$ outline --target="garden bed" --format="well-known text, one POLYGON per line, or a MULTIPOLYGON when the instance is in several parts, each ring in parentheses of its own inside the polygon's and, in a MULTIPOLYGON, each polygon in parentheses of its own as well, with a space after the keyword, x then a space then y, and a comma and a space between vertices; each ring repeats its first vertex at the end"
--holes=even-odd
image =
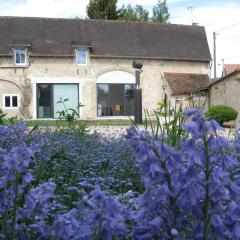
POLYGON ((186 112, 186 116, 192 119, 181 127, 169 123, 159 130, 160 126, 149 132, 130 127, 125 133, 125 127, 120 127, 116 132, 106 127, 99 127, 105 131, 94 131, 86 132, 75 127, 47 128, 30 128, 24 123, 0 127, 0 239, 74 239, 78 240, 99 239, 150 239, 240 239, 240 215, 239 142, 238 137, 234 142, 226 140, 224 136, 218 135, 220 128, 216 122, 205 119, 200 111, 192 110, 186 112))

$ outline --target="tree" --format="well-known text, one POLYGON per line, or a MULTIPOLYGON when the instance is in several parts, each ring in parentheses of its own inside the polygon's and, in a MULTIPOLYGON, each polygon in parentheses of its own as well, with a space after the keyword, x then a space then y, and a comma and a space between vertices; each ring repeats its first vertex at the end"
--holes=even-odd
POLYGON ((124 6, 121 11, 121 14, 119 19, 121 20, 130 21, 137 21, 138 19, 137 20, 137 15, 134 8, 129 4, 125 7, 126 6, 124 6))
POLYGON ((166 0, 158 0, 158 1, 157 5, 153 7, 153 14, 152 19, 151 17, 152 22, 156 22, 165 23, 167 22, 170 16, 166 2, 166 0))
POLYGON ((149 19, 149 14, 148 10, 144 9, 142 5, 136 5, 135 10, 137 17, 138 20, 142 22, 149 22, 150 18, 149 19))
POLYGON ((117 10, 117 0, 90 0, 90 1, 87 7, 87 16, 91 19, 99 19, 114 20, 118 19, 121 10, 117 10))
POLYGON ((150 20, 149 16, 149 12, 145 9, 144 9, 142 5, 136 5, 134 9, 129 3, 126 7, 124 5, 122 9, 121 8, 121 13, 119 19, 127 21, 134 21, 145 22, 149 22, 150 20))

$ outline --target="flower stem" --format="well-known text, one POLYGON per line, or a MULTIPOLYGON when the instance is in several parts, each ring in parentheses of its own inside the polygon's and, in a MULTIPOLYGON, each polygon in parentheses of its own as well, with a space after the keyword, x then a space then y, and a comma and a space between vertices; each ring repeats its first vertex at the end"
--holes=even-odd
POLYGON ((13 213, 12 224, 11 238, 9 239, 14 240, 15 240, 15 231, 16 219, 17 207, 18 191, 18 185, 16 184, 14 192, 15 196, 14 203, 13 213))
POLYGON ((208 236, 209 218, 209 204, 210 200, 209 193, 209 186, 210 170, 209 153, 208 145, 206 137, 206 134, 204 134, 204 139, 203 137, 204 142, 205 152, 205 197, 203 209, 204 211, 204 217, 203 221, 204 225, 204 233, 203 238, 204 240, 208 240, 208 236))

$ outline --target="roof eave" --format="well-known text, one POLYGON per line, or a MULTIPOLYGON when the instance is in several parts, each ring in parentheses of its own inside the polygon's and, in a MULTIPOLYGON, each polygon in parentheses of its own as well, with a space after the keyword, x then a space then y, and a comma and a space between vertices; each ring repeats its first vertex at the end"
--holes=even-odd
POLYGON ((29 47, 33 46, 29 43, 12 43, 7 46, 11 47, 29 47))
POLYGON ((210 82, 209 86, 211 86, 226 79, 231 76, 235 74, 236 73, 240 72, 240 68, 239 68, 234 71, 226 75, 225 76, 211 82, 210 82))
MULTIPOLYGON (((34 54, 30 53, 29 56, 32 57, 73 57, 76 55, 74 54, 34 54)), ((12 54, 0 54, 0 57, 12 57, 12 54)))
MULTIPOLYGON (((103 55, 89 54, 90 57, 101 58, 116 58, 133 59, 139 59, 156 60, 161 60, 178 61, 187 61, 204 62, 210 62, 210 60, 204 59, 194 59, 176 58, 158 57, 152 57, 134 56, 119 56, 107 55, 103 55)), ((36 57, 72 57, 76 55, 74 54, 39 54, 29 53, 29 56, 36 57)), ((9 54, 0 54, 0 57, 10 57, 13 55, 9 54)))
POLYGON ((194 93, 202 91, 207 90, 209 89, 209 85, 206 86, 201 88, 199 88, 195 89, 190 91, 191 90, 182 92, 173 93, 172 96, 181 95, 194 93))
POLYGON ((89 56, 99 58, 127 58, 142 59, 159 60, 169 60, 174 61, 179 60, 184 61, 188 61, 205 62, 209 62, 212 60, 208 59, 199 59, 183 58, 177 58, 161 57, 153 57, 139 56, 135 56, 131 55, 127 56, 116 56, 112 55, 96 54, 92 54, 89 56))

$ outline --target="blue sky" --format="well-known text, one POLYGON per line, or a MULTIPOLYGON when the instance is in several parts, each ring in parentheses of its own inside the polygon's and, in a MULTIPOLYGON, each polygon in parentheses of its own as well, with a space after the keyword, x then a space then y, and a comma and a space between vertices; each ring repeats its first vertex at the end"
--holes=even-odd
MULTIPOLYGON (((217 53, 218 73, 220 74, 222 66, 223 58, 225 63, 240 63, 240 13, 240 0, 167 0, 167 4, 169 8, 170 16, 170 22, 178 24, 191 24, 192 22, 196 22, 205 27, 210 49, 212 52, 213 44, 212 37, 213 31, 218 31, 217 40, 217 53)), ((90 0, 0 0, 0 16, 29 16, 52 17, 85 17, 86 6, 90 0)), ((157 3, 157 0, 119 0, 119 6, 130 3, 132 5, 140 4, 151 10, 153 6, 157 3)))

